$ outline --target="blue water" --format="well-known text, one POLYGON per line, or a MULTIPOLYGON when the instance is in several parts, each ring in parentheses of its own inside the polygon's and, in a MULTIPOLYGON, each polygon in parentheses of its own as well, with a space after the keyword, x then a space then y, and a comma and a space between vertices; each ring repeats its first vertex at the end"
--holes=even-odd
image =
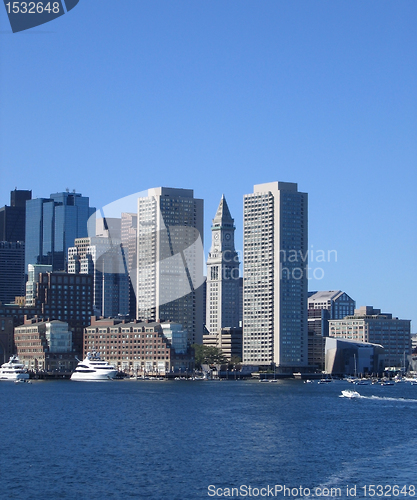
MULTIPOLYGON (((124 499, 191 500, 199 498, 222 498, 209 495, 209 484, 225 494, 225 488, 238 488, 243 485, 259 488, 278 485, 308 488, 342 488, 340 498, 347 498, 346 487, 357 486, 357 497, 363 497, 362 485, 417 485, 417 386, 398 384, 392 387, 370 386, 355 387, 365 398, 351 400, 339 397, 342 389, 353 389, 348 383, 340 381, 324 385, 306 384, 292 380, 269 383, 250 381, 122 381, 87 383, 64 381, 35 381, 31 384, 0 383, 0 499, 72 499, 83 500, 124 499)), ((302 496, 277 493, 276 498, 300 498, 302 496)), ((241 495, 232 498, 250 498, 241 495)))

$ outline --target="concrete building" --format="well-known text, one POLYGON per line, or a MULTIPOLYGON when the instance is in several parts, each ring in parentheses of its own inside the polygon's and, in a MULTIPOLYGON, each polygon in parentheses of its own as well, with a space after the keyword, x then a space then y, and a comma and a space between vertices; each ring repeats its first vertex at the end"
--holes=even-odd
POLYGON ((15 297, 24 295, 25 291, 25 270, 24 265, 25 245, 23 241, 14 242, 0 241, 0 303, 5 304, 14 302, 15 297))
POLYGON ((327 337, 325 348, 325 369, 326 373, 339 376, 348 375, 356 376, 373 375, 382 375, 385 365, 385 351, 382 345, 366 342, 359 342, 355 340, 327 337))
POLYGON ((193 190, 166 188, 162 187, 148 190, 147 196, 138 199, 137 232, 137 287, 136 291, 137 307, 137 319, 153 321, 158 320, 179 323, 188 333, 189 344, 202 343, 203 327, 203 261, 204 255, 203 246, 203 200, 194 198, 193 190))
POLYGON ((129 318, 136 318, 137 305, 136 296, 137 274, 137 214, 129 213, 121 213, 121 241, 127 264, 127 269, 129 276, 129 318))
POLYGON ((298 192, 296 183, 274 182, 254 186, 254 193, 244 196, 244 264, 243 268, 244 290, 243 319, 243 360, 245 364, 256 365, 276 365, 278 371, 286 372, 298 371, 308 365, 307 317, 307 291, 308 205, 307 194, 298 192))
POLYGON ((85 327, 84 340, 84 356, 89 352, 95 351, 100 353, 102 357, 122 371, 140 374, 148 373, 153 375, 180 372, 191 372, 194 365, 192 350, 187 346, 186 352, 177 352, 174 348, 172 342, 178 346, 178 342, 182 345, 181 325, 165 324, 157 322, 141 322, 135 321, 128 323, 115 319, 98 319, 91 317, 91 326, 85 327), (174 335, 169 339, 164 335, 164 331, 174 335))
POLYGON ((234 220, 231 216, 226 200, 223 194, 212 224, 212 243, 207 262, 206 301, 206 328, 210 334, 216 335, 224 328, 239 328, 239 260, 234 243, 234 235, 235 229, 234 220))
POLYGON ((52 265, 53 271, 66 271, 68 247, 73 246, 75 238, 86 237, 90 234, 94 234, 94 226, 88 232, 88 224, 95 224, 94 217, 90 219, 95 213, 95 209, 89 206, 89 198, 77 193, 62 192, 51 194, 49 199, 43 197, 26 201, 26 219, 25 270, 29 264, 43 264, 52 265))
POLYGON ((243 351, 243 346, 242 341, 243 335, 242 328, 238 327, 239 328, 222 328, 216 335, 206 334, 203 337, 203 344, 208 346, 215 347, 222 350, 224 356, 229 360, 233 358, 238 358, 242 361, 243 351))
POLYGON ((18 356, 28 369, 36 371, 57 372, 70 372, 74 370, 77 364, 72 347, 72 333, 69 327, 68 323, 56 320, 50 321, 40 321, 37 317, 30 320, 26 320, 24 324, 15 328, 14 337, 18 356))
POLYGON ((381 313, 381 309, 375 309, 371 306, 364 306, 355 310, 354 316, 347 316, 342 319, 329 321, 329 334, 331 337, 351 339, 355 341, 379 344, 385 348, 385 361, 386 367, 404 367, 405 361, 407 357, 411 352, 410 325, 411 320, 401 320, 392 316, 390 313, 381 313))
POLYGON ((324 370, 325 358, 325 339, 329 334, 329 319, 340 319, 347 315, 353 315, 356 304, 345 292, 339 290, 337 291, 325 291, 309 292, 308 305, 308 365, 312 367, 324 370))

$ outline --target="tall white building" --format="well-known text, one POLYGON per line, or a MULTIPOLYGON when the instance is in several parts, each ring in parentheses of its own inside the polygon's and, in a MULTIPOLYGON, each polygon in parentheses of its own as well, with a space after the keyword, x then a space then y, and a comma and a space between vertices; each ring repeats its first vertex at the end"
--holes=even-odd
POLYGON ((289 371, 307 366, 308 360, 307 313, 308 225, 308 195, 297 191, 297 183, 273 182, 254 186, 254 192, 244 196, 244 265, 243 346, 243 362, 247 364, 260 365, 274 365, 282 371, 289 371))
POLYGON ((148 190, 147 196, 138 199, 137 227, 137 282, 136 287, 137 319, 178 323, 188 332, 189 343, 202 343, 203 327, 203 265, 204 254, 203 249, 203 200, 194 198, 193 190, 160 187, 148 190))
POLYGON ((218 334, 222 328, 234 328, 239 327, 239 261, 234 242, 234 235, 235 229, 234 220, 231 216, 226 200, 223 195, 212 223, 212 245, 208 256, 207 265, 206 314, 206 328, 210 334, 218 334))

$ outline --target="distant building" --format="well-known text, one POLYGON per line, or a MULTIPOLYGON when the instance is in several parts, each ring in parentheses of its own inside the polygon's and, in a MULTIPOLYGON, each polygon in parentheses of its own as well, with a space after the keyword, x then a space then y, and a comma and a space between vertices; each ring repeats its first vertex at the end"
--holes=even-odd
POLYGON ((254 186, 254 192, 244 196, 244 252, 243 277, 244 281, 243 330, 243 360, 245 364, 262 366, 274 364, 280 372, 298 371, 308 365, 307 292, 308 204, 308 195, 298 191, 297 184, 284 182, 274 182, 254 186))
POLYGON ((26 320, 24 325, 15 328, 14 336, 17 349, 17 353, 20 359, 30 370, 52 372, 69 372, 74 370, 77 363, 72 350, 72 334, 69 328, 68 323, 60 321, 39 321, 38 319, 26 320))
POLYGON ((329 334, 331 337, 351 339, 355 341, 379 344, 385 348, 385 361, 386 367, 404 367, 405 361, 407 357, 411 352, 410 327, 411 320, 401 320, 397 318, 393 318, 391 313, 381 313, 381 309, 375 309, 371 306, 364 306, 355 310, 354 316, 347 316, 342 319, 329 321, 329 334))
POLYGON ((11 319, 14 327, 24 324, 25 318, 32 318, 36 316, 39 310, 35 307, 28 307, 24 305, 20 305, 15 303, 16 304, 10 304, 0 305, 0 323, 2 319, 11 319))
POLYGON ((129 302, 128 309, 130 318, 136 318, 137 303, 136 300, 137 270, 137 214, 129 213, 121 213, 121 241, 127 264, 127 269, 129 276, 129 302))
POLYGON ((356 304, 345 292, 339 290, 337 291, 327 291, 309 292, 308 305, 308 362, 309 366, 323 370, 325 362, 325 339, 329 334, 329 319, 340 319, 348 315, 353 315, 356 304))
POLYGON ((193 190, 160 187, 148 190, 147 195, 138 199, 137 232, 137 283, 136 287, 137 313, 137 320, 172 322, 181 324, 188 333, 189 344, 202 343, 203 327, 203 249, 203 200, 194 198, 193 190))
POLYGON ((242 328, 238 327, 239 328, 223 328, 215 335, 209 334, 203 335, 203 344, 207 346, 215 347, 222 350, 224 356, 229 360, 233 358, 238 358, 242 361, 243 349, 242 341, 243 335, 242 328))
POLYGON ((23 241, 12 242, 4 241, 0 241, 0 303, 5 304, 14 302, 16 296, 22 296, 25 292, 25 270, 24 265, 25 245, 23 241))
POLYGON ((412 334, 411 337, 411 348, 413 353, 417 353, 417 334, 412 334))
POLYGON ((93 308, 93 276, 84 274, 79 275, 60 272, 41 272, 38 276, 38 280, 36 284, 35 299, 35 308, 37 315, 45 321, 57 320, 67 322, 72 332, 73 349, 77 355, 81 355, 83 348, 83 330, 89 323, 93 308))
POLYGON ((366 342, 360 342, 355 340, 329 337, 327 337, 325 348, 325 369, 326 373, 339 376, 348 375, 356 376, 361 375, 382 375, 385 365, 385 351, 382 345, 366 342))
POLYGON ((5 206, 0 209, 0 241, 15 242, 25 242, 25 225, 26 201, 31 199, 31 191, 23 190, 13 190, 10 195, 10 206, 5 206))
POLYGON ((186 352, 178 352, 174 349, 175 344, 179 351, 183 351, 183 331, 181 325, 167 324, 156 322, 141 322, 135 321, 128 323, 115 319, 98 319, 91 317, 91 326, 85 327, 84 340, 84 356, 89 352, 98 352, 108 361, 122 371, 137 373, 165 374, 172 372, 191 372, 194 366, 193 351, 187 346, 186 352), (168 334, 167 338, 164 333, 168 334))
POLYGON ((356 306, 356 302, 344 292, 340 290, 336 291, 326 291, 310 292, 308 299, 308 310, 325 310, 329 312, 329 319, 341 319, 346 316, 353 315, 356 306))
POLYGON ((129 312, 129 280, 124 253, 120 239, 103 236, 85 238, 76 238, 73 247, 68 248, 68 274, 90 274, 93 278, 93 305, 94 315, 106 317, 126 316, 129 312))
MULTIPOLYGON (((53 271, 66 271, 68 248, 74 245, 75 238, 88 237, 88 224, 95 224, 94 216, 90 221, 91 216, 95 214, 95 209, 89 206, 89 198, 77 193, 62 192, 51 194, 49 199, 43 197, 26 201, 26 234, 25 257, 25 269, 30 264, 41 264, 52 265, 53 271)), ((94 227, 90 227, 90 234, 94 234, 94 227)))
POLYGON ((208 256, 207 265, 206 298, 206 328, 210 334, 217 335, 224 328, 239 328, 239 260, 234 243, 234 235, 235 229, 234 220, 231 216, 226 200, 223 194, 212 224, 212 245, 208 256))
MULTIPOLYGON (((0 316, 0 364, 7 362, 12 355, 15 354, 14 339, 14 322, 12 317, 0 316)), ((0 309, 0 315, 1 313, 1 307, 0 309)))
POLYGON ((52 272, 52 265, 39 265, 29 264, 27 269, 28 273, 28 280, 26 283, 26 294, 25 305, 28 307, 33 307, 36 305, 37 289, 37 285, 39 281, 39 274, 42 273, 52 272))

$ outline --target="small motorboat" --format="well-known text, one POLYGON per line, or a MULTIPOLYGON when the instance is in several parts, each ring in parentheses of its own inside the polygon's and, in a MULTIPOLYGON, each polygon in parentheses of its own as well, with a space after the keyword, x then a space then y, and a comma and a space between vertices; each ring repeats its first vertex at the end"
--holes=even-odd
POLYGON ((342 390, 342 396, 346 398, 358 398, 362 396, 356 391, 350 390, 342 390))

